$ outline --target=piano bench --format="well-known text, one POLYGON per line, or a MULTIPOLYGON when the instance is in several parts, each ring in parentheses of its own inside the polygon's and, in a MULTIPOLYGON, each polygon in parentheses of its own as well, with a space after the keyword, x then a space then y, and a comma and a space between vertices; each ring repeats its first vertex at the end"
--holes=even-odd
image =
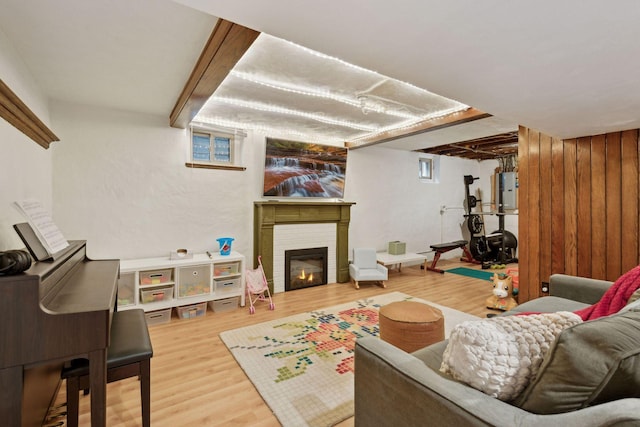
MULTIPOLYGON (((146 427, 150 426, 150 359, 153 355, 153 351, 144 312, 141 308, 114 312, 110 332, 110 343, 107 353, 107 383, 109 383, 136 376, 140 379, 142 425, 146 427)), ((66 380, 67 414, 67 425, 73 427, 78 425, 79 405, 79 391, 83 389, 86 395, 89 391, 89 363, 87 359, 74 359, 62 369, 61 377, 66 380)))

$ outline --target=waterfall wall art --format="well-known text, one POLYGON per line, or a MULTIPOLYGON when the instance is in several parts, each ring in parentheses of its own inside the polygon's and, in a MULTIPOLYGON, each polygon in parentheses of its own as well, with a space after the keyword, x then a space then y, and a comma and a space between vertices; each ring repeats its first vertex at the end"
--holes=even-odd
POLYGON ((293 141, 271 138, 267 138, 266 143, 263 196, 279 198, 299 197, 306 198, 342 198, 344 193, 345 176, 348 150, 343 147, 293 141))

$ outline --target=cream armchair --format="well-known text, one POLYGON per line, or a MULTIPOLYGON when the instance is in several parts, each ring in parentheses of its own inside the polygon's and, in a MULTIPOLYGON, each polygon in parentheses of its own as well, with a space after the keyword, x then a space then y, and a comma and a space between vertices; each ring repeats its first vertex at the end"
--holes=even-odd
POLYGON ((377 263, 376 252, 374 248, 353 248, 353 259, 351 264, 349 264, 349 271, 351 280, 355 283, 355 289, 359 289, 359 282, 364 281, 374 281, 379 283, 384 288, 386 288, 385 281, 388 280, 388 269, 384 266, 377 263))

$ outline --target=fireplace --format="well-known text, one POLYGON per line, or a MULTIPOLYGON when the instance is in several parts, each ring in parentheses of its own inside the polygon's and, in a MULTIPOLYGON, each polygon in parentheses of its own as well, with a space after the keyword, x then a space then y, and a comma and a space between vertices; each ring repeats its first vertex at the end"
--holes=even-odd
POLYGON ((354 202, 334 202, 288 201, 281 200, 277 201, 254 201, 254 242, 253 265, 257 266, 259 256, 272 293, 285 292, 285 272, 284 251, 293 249, 302 248, 328 247, 328 283, 344 283, 349 281, 348 235, 350 218, 350 209, 354 202))
POLYGON ((318 248, 313 248, 289 250, 285 250, 285 291, 327 284, 328 258, 328 247, 320 247, 318 248))

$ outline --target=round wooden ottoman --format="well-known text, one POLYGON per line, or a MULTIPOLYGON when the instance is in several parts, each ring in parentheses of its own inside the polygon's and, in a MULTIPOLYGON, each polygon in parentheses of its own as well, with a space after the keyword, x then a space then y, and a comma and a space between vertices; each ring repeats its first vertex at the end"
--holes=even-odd
POLYGON ((401 301, 388 304, 379 309, 379 324, 380 338, 389 343, 407 352, 412 352, 444 339, 444 316, 440 310, 426 304, 412 301, 401 301))

